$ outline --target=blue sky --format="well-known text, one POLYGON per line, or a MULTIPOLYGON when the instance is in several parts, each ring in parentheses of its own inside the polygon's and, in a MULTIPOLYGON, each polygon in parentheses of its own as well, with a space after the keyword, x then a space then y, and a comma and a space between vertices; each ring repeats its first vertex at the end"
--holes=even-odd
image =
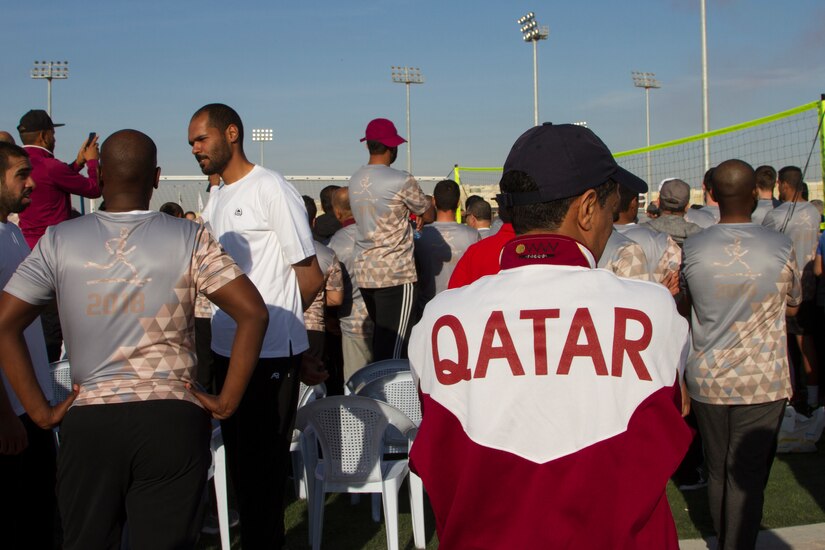
MULTIPOLYGON (((447 175, 455 163, 471 166, 501 165, 514 139, 532 124, 532 48, 522 41, 516 18, 532 10, 540 24, 550 26, 550 38, 539 44, 540 119, 558 122, 586 121, 614 152, 644 146, 644 92, 632 86, 631 70, 655 72, 663 88, 651 91, 651 130, 654 143, 701 132, 701 74, 699 0, 677 0, 529 2, 399 0, 286 2, 278 1, 72 1, 11 2, 4 6, 2 40, 7 52, 0 60, 3 92, 0 101, 0 128, 13 132, 25 110, 46 107, 46 82, 28 77, 34 60, 69 60, 70 77, 53 83, 53 118, 68 125, 58 130, 56 155, 69 161, 90 130, 105 136, 121 128, 136 128, 149 134, 158 145, 164 175, 198 174, 186 140, 187 120, 200 105, 218 100, 237 108, 247 128, 274 128, 275 140, 266 145, 266 165, 289 175, 348 175, 365 161, 366 154, 359 140, 369 119, 381 116, 393 119, 403 135, 405 123, 405 90, 390 80, 391 65, 420 66, 427 82, 412 87, 412 124, 414 173, 425 177, 447 175)), ((787 109, 819 98, 825 87, 825 4, 820 0, 707 0, 711 129, 717 128, 787 109)), ((253 162, 259 159, 259 147, 247 138, 246 149, 253 162)), ((398 167, 406 167, 406 150, 400 149, 398 167)))

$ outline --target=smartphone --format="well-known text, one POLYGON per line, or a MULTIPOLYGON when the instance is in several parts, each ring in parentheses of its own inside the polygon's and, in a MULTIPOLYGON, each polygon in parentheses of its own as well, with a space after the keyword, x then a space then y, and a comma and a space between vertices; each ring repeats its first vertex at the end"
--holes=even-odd
POLYGON ((96 135, 96 133, 94 132, 90 132, 86 143, 84 147, 85 148, 89 147, 96 135))

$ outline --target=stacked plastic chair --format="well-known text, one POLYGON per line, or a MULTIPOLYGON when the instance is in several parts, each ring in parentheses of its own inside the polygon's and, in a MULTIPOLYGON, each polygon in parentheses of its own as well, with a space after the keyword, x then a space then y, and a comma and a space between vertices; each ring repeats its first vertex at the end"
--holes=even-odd
POLYGON ((309 403, 298 411, 296 429, 302 432, 301 443, 306 471, 314 478, 309 500, 309 524, 313 550, 318 550, 321 545, 325 495, 329 493, 381 493, 385 518, 388 550, 398 550, 398 491, 409 470, 407 459, 384 460, 385 433, 390 425, 410 440, 415 435, 416 425, 402 412, 386 403, 359 396, 334 396, 309 403), (317 455, 320 444, 321 456, 317 455))

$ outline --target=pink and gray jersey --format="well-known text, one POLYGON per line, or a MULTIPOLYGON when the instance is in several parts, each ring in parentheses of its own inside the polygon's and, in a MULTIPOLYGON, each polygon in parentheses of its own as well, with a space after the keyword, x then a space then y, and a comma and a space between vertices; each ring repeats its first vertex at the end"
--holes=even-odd
POLYGON ((646 258, 650 280, 660 283, 669 272, 678 271, 681 264, 682 251, 678 244, 668 234, 658 232, 645 225, 634 224, 614 225, 615 230, 637 243, 643 250, 646 258))
POLYGON ((802 281, 803 301, 814 300, 816 291, 816 278, 813 271, 813 262, 819 238, 820 213, 815 206, 808 202, 784 202, 766 214, 763 220, 762 225, 785 234, 791 239, 795 251, 798 270, 802 281))
POLYGON ((304 319, 306 330, 325 332, 325 297, 327 291, 344 291, 341 265, 333 250, 317 241, 314 242, 316 256, 320 269, 324 276, 324 288, 318 293, 310 306, 304 312, 304 319))
POLYGON ((201 406, 184 385, 192 380, 196 363, 194 347, 194 305, 197 292, 211 293, 243 274, 234 262, 202 226, 156 212, 136 211, 124 213, 97 212, 47 229, 30 256, 22 263, 5 290, 30 304, 45 304, 56 296, 66 345, 71 364, 73 382, 82 386, 75 405, 105 404, 166 399, 183 399, 201 406))
POLYGON ((638 244, 618 231, 614 228, 606 244, 598 263, 598 267, 606 269, 621 277, 640 280, 650 280, 648 269, 648 260, 642 247, 638 244))
POLYGON ((411 283, 417 280, 413 256, 413 232, 409 217, 410 213, 419 215, 426 211, 430 203, 414 178, 409 174, 384 165, 364 165, 349 179, 349 194, 352 212, 357 224, 356 255, 353 275, 360 288, 385 288, 411 283))
POLYGON ((684 247, 683 273, 692 299, 691 325, 692 329, 692 347, 688 362, 686 381, 691 398, 703 403, 725 405, 743 405, 777 401, 790 396, 791 390, 787 357, 785 316, 787 304, 793 306, 800 304, 801 290, 798 269, 791 240, 785 236, 755 224, 717 224, 688 239, 684 247))
POLYGON ((356 338, 365 338, 373 334, 373 324, 369 317, 368 312, 359 288, 352 276, 355 262, 355 241, 357 228, 355 224, 349 224, 336 232, 330 239, 329 246, 334 251, 342 265, 342 271, 344 286, 344 301, 338 309, 342 334, 356 338))

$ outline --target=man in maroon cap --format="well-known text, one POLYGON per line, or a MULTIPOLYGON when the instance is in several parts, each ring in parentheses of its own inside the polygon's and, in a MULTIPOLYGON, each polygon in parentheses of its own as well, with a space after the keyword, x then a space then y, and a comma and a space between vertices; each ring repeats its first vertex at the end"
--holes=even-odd
MULTIPOLYGON (((17 128, 24 148, 29 156, 32 167, 32 178, 36 185, 31 197, 31 205, 19 215, 19 225, 29 247, 33 249, 48 227, 58 224, 69 219, 71 211, 71 194, 89 198, 99 198, 101 193, 98 182, 97 169, 99 155, 96 136, 82 145, 74 162, 67 164, 54 157, 55 139, 55 128, 64 124, 55 124, 45 110, 29 110, 21 119, 17 128), (87 177, 79 173, 85 164, 87 168, 87 177)), ((50 362, 59 359, 62 342, 62 335, 55 306, 47 306, 42 315, 43 326, 50 362)))
POLYGON ((416 285, 417 277, 413 254, 413 228, 409 221, 410 213, 421 215, 430 207, 430 202, 410 173, 389 167, 396 159, 398 146, 407 141, 399 135, 391 120, 381 118, 370 121, 361 142, 366 141, 370 160, 350 178, 349 191, 352 213, 357 225, 355 251, 354 278, 361 291, 371 319, 375 325, 373 340, 373 357, 375 361, 384 359, 406 357, 409 335, 415 320, 411 318, 416 300, 416 285))

